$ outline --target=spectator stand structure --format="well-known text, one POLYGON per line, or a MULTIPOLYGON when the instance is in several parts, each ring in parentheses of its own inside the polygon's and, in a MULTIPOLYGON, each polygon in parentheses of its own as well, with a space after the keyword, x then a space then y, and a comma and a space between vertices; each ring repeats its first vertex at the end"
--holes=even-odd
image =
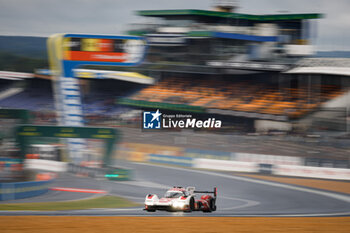
MULTIPOLYGON (((56 108, 58 115, 58 121, 60 125, 73 126, 83 126, 84 123, 79 82, 74 76, 73 70, 84 65, 107 66, 135 66, 142 62, 146 51, 146 42, 142 37, 128 36, 110 36, 90 35, 68 34, 57 34, 50 37, 47 42, 49 59, 50 63, 50 68, 53 74, 54 90, 56 108)), ((67 140, 69 147, 70 156, 76 163, 80 163, 83 157, 81 153, 86 146, 84 140, 76 138, 71 138, 67 140)))

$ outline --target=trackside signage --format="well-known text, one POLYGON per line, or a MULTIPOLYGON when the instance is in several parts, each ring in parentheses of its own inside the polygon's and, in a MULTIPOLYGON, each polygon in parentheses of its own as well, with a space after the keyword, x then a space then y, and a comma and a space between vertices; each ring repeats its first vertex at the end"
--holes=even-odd
POLYGON ((211 129, 209 128, 216 129, 221 128, 223 122, 214 118, 198 119, 189 114, 163 114, 159 110, 155 111, 144 111, 142 116, 143 120, 143 124, 142 129, 172 129, 176 128, 185 129, 202 129, 200 128, 211 129))
MULTIPOLYGON (((84 118, 79 81, 74 75, 74 70, 82 66, 88 65, 101 66, 136 66, 142 63, 145 56, 147 45, 146 41, 143 37, 125 36, 97 35, 78 34, 56 34, 49 37, 47 44, 50 67, 50 72, 53 76, 53 85, 55 96, 55 102, 59 125, 72 126, 84 126, 84 118)), ((77 138, 68 138, 67 141, 70 156, 73 160, 73 162, 79 164, 83 159, 84 154, 83 152, 87 147, 85 140, 77 138)))

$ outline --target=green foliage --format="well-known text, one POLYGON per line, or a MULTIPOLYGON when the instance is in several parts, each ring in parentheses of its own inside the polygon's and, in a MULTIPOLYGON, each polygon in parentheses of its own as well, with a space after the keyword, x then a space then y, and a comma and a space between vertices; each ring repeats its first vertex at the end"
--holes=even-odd
POLYGON ((47 59, 41 59, 29 57, 25 57, 12 54, 5 52, 0 52, 0 70, 7 71, 28 72, 32 73, 35 69, 40 68, 46 68, 48 67, 48 63, 47 59))
POLYGON ((39 37, 19 36, 0 36, 0 52, 4 52, 23 57, 35 58, 40 59, 47 59, 46 44, 46 42, 47 38, 43 37, 39 37))
POLYGON ((138 206, 138 204, 127 200, 123 198, 115 196, 104 196, 96 198, 82 200, 72 201, 55 202, 29 203, 18 203, 4 204, 0 204, 0 210, 31 210, 45 211, 68 210, 84 209, 99 208, 118 208, 133 207, 138 206))

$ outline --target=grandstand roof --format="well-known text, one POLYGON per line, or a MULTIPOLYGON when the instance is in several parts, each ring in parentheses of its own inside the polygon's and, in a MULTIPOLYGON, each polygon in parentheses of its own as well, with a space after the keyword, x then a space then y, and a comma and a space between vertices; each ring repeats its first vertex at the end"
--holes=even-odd
POLYGON ((29 78, 33 78, 34 75, 31 73, 16 72, 10 71, 0 71, 0 79, 13 80, 21 80, 29 78))
POLYGON ((305 58, 296 63, 296 67, 284 73, 297 74, 320 74, 337 75, 350 76, 350 58, 305 58))
POLYGON ((299 67, 342 67, 350 67, 350 58, 305 58, 300 60, 295 64, 299 67))
POLYGON ((133 72, 114 71, 104 70, 84 69, 74 69, 74 76, 78 78, 87 78, 108 79, 113 79, 131 82, 143 84, 152 84, 156 81, 151 77, 146 76, 139 73, 133 72))
POLYGON ((292 20, 313 19, 322 18, 322 14, 316 13, 294 14, 288 14, 266 15, 255 15, 235 13, 227 12, 211 11, 203 10, 186 9, 182 10, 148 10, 138 11, 137 14, 143 16, 161 17, 168 16, 190 15, 201 16, 214 17, 218 17, 238 19, 242 19, 260 21, 288 20, 292 20))

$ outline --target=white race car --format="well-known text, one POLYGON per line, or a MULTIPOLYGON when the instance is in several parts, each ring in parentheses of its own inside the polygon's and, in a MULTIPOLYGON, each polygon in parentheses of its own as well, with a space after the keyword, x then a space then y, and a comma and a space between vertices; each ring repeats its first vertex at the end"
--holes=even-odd
POLYGON ((187 212, 196 211, 211 212, 216 210, 216 204, 217 190, 215 187, 213 191, 196 191, 194 187, 188 187, 185 189, 181 187, 174 187, 165 193, 164 197, 160 198, 154 194, 148 194, 145 199, 145 210, 149 212, 155 212, 156 210, 177 211, 183 211, 187 212), (196 199, 196 193, 208 193, 214 195, 201 195, 200 199, 196 199))

